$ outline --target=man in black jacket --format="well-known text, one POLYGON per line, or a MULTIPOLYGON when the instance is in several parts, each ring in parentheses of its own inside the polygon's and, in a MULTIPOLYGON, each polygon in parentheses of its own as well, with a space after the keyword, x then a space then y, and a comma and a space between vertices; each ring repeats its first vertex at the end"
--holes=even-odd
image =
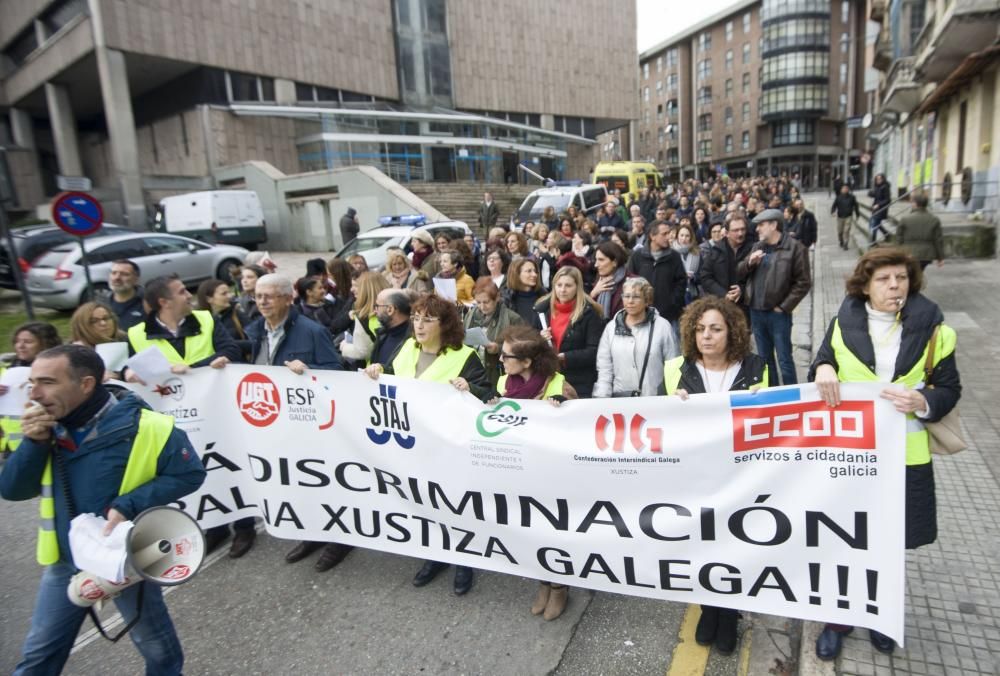
POLYGON ((745 216, 738 211, 728 214, 725 225, 726 237, 709 248, 699 269, 700 284, 707 294, 726 298, 733 302, 739 302, 743 293, 742 285, 737 273, 737 267, 750 253, 753 245, 746 240, 747 228, 747 221, 745 216))
POLYGON ((805 207, 803 199, 797 199, 793 201, 792 207, 799 216, 798 223, 798 240, 808 249, 817 242, 818 224, 815 215, 805 207))
POLYGON ((853 219, 860 215, 858 203, 856 198, 851 191, 848 185, 842 184, 831 208, 831 214, 835 214, 837 218, 837 231, 841 248, 846 251, 849 247, 850 235, 853 224, 853 219))
POLYGON ((681 256, 669 246, 670 226, 666 223, 653 223, 649 234, 649 244, 634 251, 627 265, 627 273, 643 277, 653 286, 654 294, 653 304, 659 313, 673 325, 676 333, 678 319, 683 309, 685 292, 687 285, 687 276, 681 256))
POLYGON ((405 290, 391 288, 380 291, 374 305, 374 312, 381 326, 376 332, 374 345, 371 357, 371 363, 384 364, 391 364, 404 340, 412 335, 410 322, 411 298, 405 290))
POLYGON ((871 236, 871 243, 874 244, 877 239, 878 232, 881 231, 886 238, 889 234, 881 224, 884 219, 888 216, 888 210, 892 200, 891 195, 891 187, 884 175, 880 173, 875 176, 872 190, 867 195, 873 199, 872 206, 872 213, 870 222, 871 236))

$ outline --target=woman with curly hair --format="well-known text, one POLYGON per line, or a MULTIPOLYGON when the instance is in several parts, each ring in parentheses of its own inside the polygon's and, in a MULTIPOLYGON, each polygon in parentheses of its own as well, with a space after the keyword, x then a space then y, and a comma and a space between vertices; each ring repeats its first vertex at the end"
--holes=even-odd
MULTIPOLYGON (((691 394, 752 390, 768 386, 767 362, 750 350, 750 332, 744 315, 737 305, 723 298, 708 296, 692 302, 684 311, 680 319, 681 356, 665 362, 662 393, 679 396, 684 401, 691 394)), ((738 638, 737 628, 738 614, 737 610, 703 605, 695 636, 699 645, 714 645, 719 654, 728 655, 735 650, 738 638)))
MULTIPOLYGON (((480 358, 474 349, 464 344, 465 331, 456 304, 432 294, 416 300, 411 309, 413 335, 402 344, 390 364, 372 364, 364 370, 367 375, 376 380, 384 373, 401 377, 449 384, 459 391, 470 392, 482 401, 487 402, 496 396, 495 388, 489 383, 480 358)), ((414 586, 421 587, 431 582, 448 564, 435 561, 426 561, 413 580, 414 586)), ((473 568, 457 565, 453 588, 455 595, 465 595, 473 586, 473 568)))

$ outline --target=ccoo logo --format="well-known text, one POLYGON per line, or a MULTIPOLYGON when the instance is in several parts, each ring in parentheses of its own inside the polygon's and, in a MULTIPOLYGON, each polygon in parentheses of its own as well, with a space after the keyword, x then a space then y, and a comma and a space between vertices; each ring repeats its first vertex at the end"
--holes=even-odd
POLYGON ((277 387, 268 377, 260 373, 250 373, 241 380, 237 389, 237 404, 244 419, 249 423, 257 427, 264 427, 269 425, 277 419, 280 411, 280 400, 277 387))

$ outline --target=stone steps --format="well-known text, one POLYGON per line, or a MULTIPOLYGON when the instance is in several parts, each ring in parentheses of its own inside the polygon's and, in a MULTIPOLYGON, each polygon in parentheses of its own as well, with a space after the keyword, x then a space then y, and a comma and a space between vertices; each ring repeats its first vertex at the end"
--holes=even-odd
POLYGON ((478 232, 478 211, 484 192, 491 192, 499 209, 498 225, 505 225, 527 195, 534 190, 536 186, 493 184, 473 184, 418 182, 409 182, 406 188, 452 219, 466 222, 473 230, 478 232))
MULTIPOLYGON (((942 211, 936 211, 932 206, 930 210, 941 220, 945 254, 946 258, 993 258, 996 254, 996 225, 987 220, 977 220, 973 214, 942 211)), ((861 205, 861 217, 856 220, 853 232, 854 238, 854 246, 861 254, 869 248, 870 234, 869 223, 870 211, 869 205, 861 205)), ((910 205, 898 203, 890 206, 890 215, 882 224, 891 233, 895 233, 897 220, 910 212, 910 205)))

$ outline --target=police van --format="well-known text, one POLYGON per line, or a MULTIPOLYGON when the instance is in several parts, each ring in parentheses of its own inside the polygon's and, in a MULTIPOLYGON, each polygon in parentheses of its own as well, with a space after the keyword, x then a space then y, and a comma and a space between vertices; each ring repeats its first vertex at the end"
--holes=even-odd
POLYGON ((528 195, 512 217, 511 222, 511 229, 520 231, 527 222, 539 223, 546 208, 552 206, 557 217, 566 211, 570 205, 576 206, 579 212, 589 216, 596 213, 606 201, 608 192, 604 185, 592 184, 585 184, 580 181, 550 181, 546 182, 546 187, 538 189, 528 195))

